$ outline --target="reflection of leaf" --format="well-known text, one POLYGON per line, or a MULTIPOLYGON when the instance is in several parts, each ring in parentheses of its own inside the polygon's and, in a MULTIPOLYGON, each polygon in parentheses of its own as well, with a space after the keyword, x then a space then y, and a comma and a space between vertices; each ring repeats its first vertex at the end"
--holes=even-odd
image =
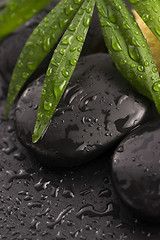
POLYGON ((95 0, 85 0, 78 12, 76 14, 70 25, 66 31, 62 39, 56 49, 53 56, 46 74, 46 77, 42 91, 40 103, 38 111, 37 120, 35 126, 33 137, 33 143, 37 142, 45 130, 55 110, 66 87, 76 65, 83 46, 93 12, 94 7, 95 3, 95 0))
POLYGON ((79 8, 84 1, 84 0, 80 1, 79 4, 75 4, 75 0, 68 0, 68 6, 65 5, 66 0, 62 0, 41 22, 32 33, 27 42, 21 53, 17 63, 14 70, 11 80, 9 88, 7 103, 6 114, 6 118, 13 102, 17 96, 19 92, 34 71, 51 50, 55 44, 59 39, 73 18, 79 8))
POLYGON ((118 69, 122 74, 138 91, 149 98, 154 100, 158 110, 160 113, 160 94, 156 90, 155 86, 157 86, 159 82, 159 75, 154 61, 145 39, 139 28, 132 15, 122 0, 96 0, 97 4, 102 30, 106 44, 111 55, 118 69))
POLYGON ((12 32, 21 25, 33 16, 42 9, 49 3, 52 1, 50 0, 9 0, 5 9, 4 9, 0 15, 0 40, 12 32))

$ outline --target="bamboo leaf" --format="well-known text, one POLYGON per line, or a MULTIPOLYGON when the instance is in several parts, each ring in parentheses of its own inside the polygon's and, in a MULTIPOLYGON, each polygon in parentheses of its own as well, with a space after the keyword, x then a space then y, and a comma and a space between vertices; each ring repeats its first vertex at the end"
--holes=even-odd
POLYGON ((118 69, 127 80, 141 93, 149 98, 154 100, 159 113, 160 113, 160 81, 158 72, 157 68, 147 44, 138 26, 129 10, 126 6, 122 0, 96 0, 98 8, 99 16, 101 24, 102 30, 106 44, 113 59, 118 69))
POLYGON ((129 1, 133 7, 135 9, 142 19, 147 25, 156 37, 160 40, 160 1, 150 0, 129 0, 129 1))
POLYGON ((41 136, 44 132, 48 125, 64 91, 71 76, 76 65, 81 51, 83 46, 93 12, 94 7, 95 3, 95 0, 85 0, 81 7, 75 16, 70 25, 66 31, 56 50, 55 51, 46 74, 45 82, 42 90, 40 103, 38 111, 37 120, 35 125, 34 132, 32 140, 34 143, 38 141, 41 136))
POLYGON ((29 38, 21 53, 14 70, 9 87, 5 115, 7 119, 12 103, 15 99, 22 88, 34 71, 51 50, 55 44, 61 36, 73 18, 80 7, 84 0, 68 0, 66 6, 66 0, 62 0, 40 23, 35 29, 29 38))
POLYGON ((0 40, 1 40, 20 26, 33 16, 49 3, 53 0, 39 0, 41 1, 35 0, 10 0, 6 2, 8 3, 7 4, 3 11, 1 12, 0 17, 0 40))

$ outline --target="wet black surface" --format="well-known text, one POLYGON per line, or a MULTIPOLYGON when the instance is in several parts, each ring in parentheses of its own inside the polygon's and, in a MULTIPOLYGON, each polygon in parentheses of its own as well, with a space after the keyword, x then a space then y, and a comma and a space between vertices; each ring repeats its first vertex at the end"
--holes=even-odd
POLYGON ((123 200, 130 206, 135 210, 142 215, 148 215, 151 219, 151 217, 159 219, 160 215, 160 188, 159 190, 160 182, 160 138, 159 140, 160 132, 160 117, 158 120, 150 122, 138 128, 130 135, 125 139, 121 142, 113 156, 113 173, 115 186, 123 200))
POLYGON ((74 239, 85 240, 110 240, 114 239, 119 240, 158 240, 160 236, 159 226, 151 223, 147 225, 137 220, 125 206, 119 201, 119 197, 115 193, 111 181, 110 159, 107 154, 87 164, 77 168, 71 169, 54 169, 51 171, 40 164, 38 160, 33 154, 20 144, 16 136, 14 122, 11 117, 9 121, 4 121, 3 113, 4 111, 4 102, 1 102, 0 109, 1 113, 0 120, 0 210, 0 239, 5 240, 35 240, 39 239, 52 240, 69 240, 74 239))
POLYGON ((95 158, 115 145, 123 137, 142 121, 145 117, 148 106, 148 101, 133 90, 133 89, 124 78, 122 78, 116 69, 110 56, 106 54, 96 54, 81 58, 78 64, 62 98, 45 134, 39 142, 35 144, 32 143, 32 135, 37 113, 37 107, 39 103, 41 91, 43 84, 44 76, 35 82, 24 93, 18 102, 16 114, 16 119, 18 135, 22 142, 43 156, 42 161, 54 166, 63 166, 68 167, 85 163, 95 158), (46 156, 51 157, 51 160, 46 159, 46 156))
POLYGON ((111 181, 110 158, 107 154, 89 163, 80 167, 72 169, 54 169, 51 171, 40 164, 37 157, 19 143, 15 130, 14 119, 11 114, 10 121, 4 121, 4 109, 5 103, 4 98, 5 94, 1 87, 4 86, 4 79, 2 80, 0 73, 0 239, 5 240, 68 240, 74 239, 83 240, 147 240, 160 240, 160 234, 159 226, 154 223, 147 224, 134 217, 126 206, 122 204, 114 190, 111 181))

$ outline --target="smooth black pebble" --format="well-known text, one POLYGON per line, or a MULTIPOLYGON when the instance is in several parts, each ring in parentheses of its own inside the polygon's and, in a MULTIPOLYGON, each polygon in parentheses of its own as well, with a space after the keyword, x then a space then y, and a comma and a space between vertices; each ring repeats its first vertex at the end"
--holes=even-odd
POLYGON ((153 218, 160 218, 160 119, 155 121, 149 122, 139 127, 130 134, 127 138, 122 141, 116 150, 113 156, 112 168, 113 172, 113 181, 116 188, 119 194, 125 203, 142 216, 149 216, 144 220, 149 220, 153 218))
POLYGON ((66 89, 55 113, 45 134, 38 143, 34 144, 30 141, 36 117, 42 86, 44 79, 44 75, 29 87, 25 91, 18 102, 16 113, 16 120, 18 136, 25 145, 29 146, 38 153, 45 156, 50 157, 50 160, 43 157, 43 161, 50 164, 60 166, 70 166, 82 164, 95 158, 112 147, 133 128, 142 121, 147 110, 148 104, 144 98, 134 91, 132 87, 128 83, 120 74, 116 69, 111 58, 108 54, 96 54, 81 58, 66 89))

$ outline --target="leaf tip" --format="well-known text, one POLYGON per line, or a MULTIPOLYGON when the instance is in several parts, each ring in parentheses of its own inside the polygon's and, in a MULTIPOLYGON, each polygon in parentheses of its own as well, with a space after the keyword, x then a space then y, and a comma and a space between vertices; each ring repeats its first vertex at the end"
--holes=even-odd
POLYGON ((32 136, 32 141, 34 144, 37 143, 40 137, 39 134, 38 135, 35 131, 32 136))
POLYGON ((38 121, 36 121, 34 128, 33 134, 32 137, 32 141, 34 144, 38 142, 38 141, 41 137, 43 133, 43 131, 44 131, 40 122, 38 121))

